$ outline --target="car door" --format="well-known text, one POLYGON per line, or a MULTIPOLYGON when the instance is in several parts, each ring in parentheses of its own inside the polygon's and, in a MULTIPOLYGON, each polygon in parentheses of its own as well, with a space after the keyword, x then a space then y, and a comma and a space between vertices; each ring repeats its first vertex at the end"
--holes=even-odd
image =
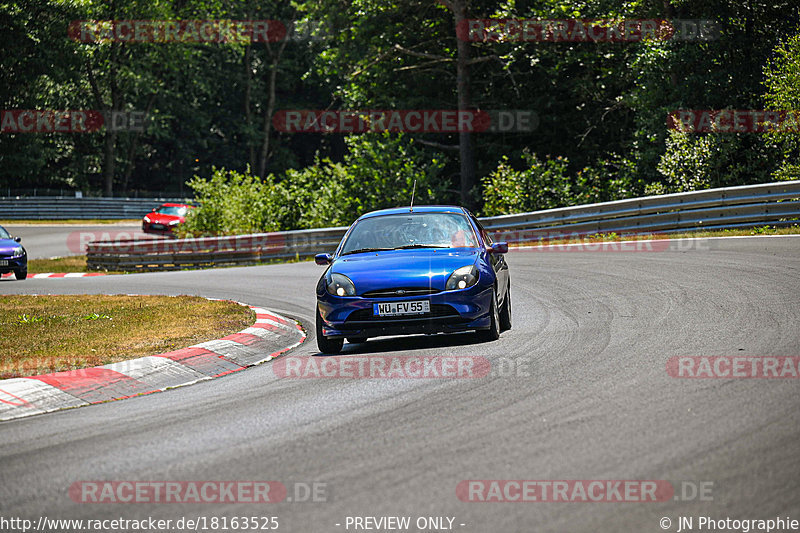
MULTIPOLYGON (((489 253, 488 258, 497 277, 497 287, 499 292, 498 299, 502 306, 505 301, 507 288, 509 284, 509 270, 508 265, 505 259, 505 254, 489 253)), ((491 246, 494 242, 490 235, 474 215, 470 214, 470 217, 480 233, 482 239, 486 246, 491 246)))

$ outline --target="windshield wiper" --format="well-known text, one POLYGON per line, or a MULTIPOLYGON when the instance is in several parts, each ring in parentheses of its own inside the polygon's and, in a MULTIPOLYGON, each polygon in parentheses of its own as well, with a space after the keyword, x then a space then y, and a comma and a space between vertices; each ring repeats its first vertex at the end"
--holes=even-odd
POLYGON ((375 248, 361 248, 354 250, 344 252, 340 255, 346 255, 360 253, 380 251, 386 251, 393 250, 393 248, 377 248, 373 247, 375 248))
POLYGON ((393 250, 411 249, 422 248, 438 248, 436 249, 445 248, 451 248, 447 246, 424 244, 410 244, 393 248, 393 250))

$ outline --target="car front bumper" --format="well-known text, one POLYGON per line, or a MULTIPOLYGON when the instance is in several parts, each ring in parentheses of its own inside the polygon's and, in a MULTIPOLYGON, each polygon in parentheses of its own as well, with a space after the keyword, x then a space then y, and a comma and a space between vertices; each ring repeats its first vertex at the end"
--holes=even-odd
POLYGON ((7 256, 4 257, 0 256, 0 273, 4 274, 15 271, 22 271, 27 270, 27 255, 20 256, 22 257, 11 258, 7 256))
POLYGON ((492 293, 491 286, 478 285, 471 288, 462 290, 446 291, 424 296, 367 298, 363 297, 338 297, 325 292, 318 296, 318 307, 323 323, 322 328, 324 336, 332 338, 353 337, 372 337, 396 335, 445 333, 485 329, 490 327, 490 314, 492 293), (378 317, 373 315, 373 305, 377 303, 418 301, 429 300, 431 312, 424 315, 405 315, 393 317, 378 317))
POLYGON ((173 235, 175 234, 174 230, 179 226, 175 225, 170 226, 165 224, 155 224, 155 228, 153 223, 142 223, 142 229, 143 233, 161 235, 173 235))

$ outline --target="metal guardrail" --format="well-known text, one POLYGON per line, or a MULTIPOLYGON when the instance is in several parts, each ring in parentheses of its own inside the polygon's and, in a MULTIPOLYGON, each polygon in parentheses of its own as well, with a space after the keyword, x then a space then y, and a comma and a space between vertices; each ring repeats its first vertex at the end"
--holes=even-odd
POLYGON ((185 203, 187 199, 167 198, 114 198, 96 197, 86 198, 64 197, 0 197, 0 218, 7 220, 29 219, 34 220, 100 219, 140 219, 155 207, 167 202, 185 203))
POLYGON ((90 269, 102 269, 120 271, 170 270, 236 265, 249 265, 275 260, 310 257, 322 250, 335 249, 347 229, 347 227, 289 231, 246 235, 181 239, 161 239, 129 240, 114 242, 90 242, 87 246, 87 262, 90 269))
MULTIPOLYGON (((624 200, 511 215, 482 218, 481 222, 496 240, 519 243, 612 232, 623 234, 664 233, 702 229, 749 227, 760 225, 790 225, 800 223, 800 180, 757 185, 716 189, 624 200)), ((333 251, 346 231, 346 227, 290 231, 238 236, 140 240, 117 242, 91 242, 87 247, 89 269, 128 270, 165 270, 230 265, 245 265, 290 258, 306 258, 320 252, 333 251)))
POLYGON ((794 201, 800 199, 800 180, 755 185, 713 189, 623 200, 481 219, 487 230, 496 234, 498 240, 516 242, 559 235, 583 235, 614 232, 625 234, 688 231, 703 229, 716 229, 765 225, 792 225, 782 219, 800 217, 800 202, 794 201))
MULTIPOLYGON (((30 188, 13 188, 7 185, 0 188, 0 195, 9 198, 34 197, 86 198, 93 197, 95 198, 108 197, 103 191, 95 189, 87 190, 77 190, 63 187, 49 188, 38 187, 30 188)), ((156 191, 133 189, 125 190, 114 190, 111 197, 118 198, 177 198, 186 196, 187 192, 191 194, 191 191, 185 191, 177 189, 156 191)))

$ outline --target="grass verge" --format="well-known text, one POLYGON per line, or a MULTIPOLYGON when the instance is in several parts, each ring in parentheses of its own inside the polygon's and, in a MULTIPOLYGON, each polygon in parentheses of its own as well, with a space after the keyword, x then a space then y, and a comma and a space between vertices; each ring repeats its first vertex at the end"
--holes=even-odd
POLYGON ((255 315, 249 308, 229 301, 213 301, 191 296, 158 296, 52 295, 48 296, 4 295, 0 297, 0 378, 21 377, 102 365, 178 349, 238 332, 254 323, 255 315))
POLYGON ((28 270, 29 274, 36 273, 53 273, 88 272, 87 267, 87 260, 85 255, 71 256, 47 259, 28 259, 28 270))

